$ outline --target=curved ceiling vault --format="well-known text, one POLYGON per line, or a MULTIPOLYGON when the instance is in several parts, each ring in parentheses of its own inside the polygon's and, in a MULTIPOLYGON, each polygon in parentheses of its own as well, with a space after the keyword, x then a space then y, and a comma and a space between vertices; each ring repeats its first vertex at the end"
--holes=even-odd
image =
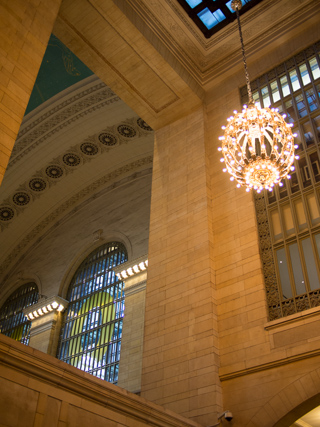
POLYGON ((0 191, 0 223, 1 235, 0 258, 0 279, 3 283, 26 253, 47 233, 60 221, 92 196, 97 197, 104 188, 115 188, 123 183, 152 172, 153 132, 151 128, 55 37, 51 36, 26 113, 20 129, 0 191))

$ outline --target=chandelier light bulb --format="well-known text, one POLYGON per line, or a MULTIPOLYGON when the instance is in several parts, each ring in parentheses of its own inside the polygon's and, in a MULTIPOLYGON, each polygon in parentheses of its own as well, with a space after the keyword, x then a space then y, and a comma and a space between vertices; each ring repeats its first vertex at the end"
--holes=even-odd
POLYGON ((294 145, 290 142, 293 138, 291 130, 287 125, 282 116, 274 109, 272 110, 268 108, 259 109, 254 105, 250 104, 248 108, 243 109, 241 113, 237 113, 229 122, 226 127, 224 137, 221 141, 223 158, 228 171, 240 186, 244 186, 250 189, 253 188, 256 190, 267 189, 287 177, 290 171, 294 170, 293 161, 298 156, 294 156, 294 145))

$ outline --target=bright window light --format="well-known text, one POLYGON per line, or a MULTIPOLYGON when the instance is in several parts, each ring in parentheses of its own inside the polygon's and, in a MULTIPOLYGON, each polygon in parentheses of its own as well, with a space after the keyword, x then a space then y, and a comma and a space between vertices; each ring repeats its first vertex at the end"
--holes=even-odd
POLYGON ((201 20, 208 29, 211 29, 225 19, 225 15, 222 13, 220 9, 219 9, 212 13, 208 8, 205 8, 204 10, 198 13, 198 15, 201 20))
POLYGON ((192 9, 193 8, 200 4, 201 2, 202 4, 202 0, 186 0, 186 1, 189 5, 192 9))

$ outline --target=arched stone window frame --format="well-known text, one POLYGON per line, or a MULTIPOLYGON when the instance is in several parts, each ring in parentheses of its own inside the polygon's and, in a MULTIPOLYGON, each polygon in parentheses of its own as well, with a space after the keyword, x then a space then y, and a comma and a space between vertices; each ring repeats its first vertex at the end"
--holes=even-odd
POLYGON ((125 245, 123 235, 117 239, 99 239, 82 254, 82 262, 79 263, 79 257, 67 274, 62 284, 61 292, 69 302, 68 309, 65 313, 61 330, 59 347, 57 357, 66 362, 98 377, 117 384, 121 343, 122 323, 124 312, 124 283, 116 277, 112 268, 128 260, 128 246, 131 256, 131 244, 125 245), (110 259, 109 265, 107 259, 117 256, 117 261, 110 259), (106 249, 107 253, 103 257, 100 252, 106 249), (88 267, 96 269, 88 274, 88 267), (119 249, 111 250, 115 246, 119 249), (94 259, 98 255, 98 262, 94 259), (68 280, 69 286, 65 287, 68 280))
POLYGON ((39 298, 39 288, 35 280, 30 279, 26 280, 19 279, 11 289, 9 296, 7 291, 1 301, 0 310, 0 332, 5 335, 10 337, 28 346, 30 338, 31 322, 24 314, 23 310, 37 302, 39 298))

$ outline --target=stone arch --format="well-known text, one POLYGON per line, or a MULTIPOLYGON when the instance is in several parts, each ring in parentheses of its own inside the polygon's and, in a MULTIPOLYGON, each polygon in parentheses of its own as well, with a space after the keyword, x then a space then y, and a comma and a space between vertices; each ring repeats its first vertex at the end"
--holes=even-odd
POLYGON ((40 279, 37 275, 32 272, 26 270, 22 270, 15 274, 6 282, 8 283, 3 284, 3 291, 0 298, 0 308, 13 292, 14 292, 21 286, 27 283, 32 282, 36 284, 38 288, 39 298, 42 294, 42 284, 40 279))
POLYGON ((276 394, 258 410, 247 425, 247 427, 287 427, 292 425, 295 421, 314 408, 319 405, 320 391, 320 355, 314 358, 313 364, 318 359, 317 367, 294 381, 282 389, 276 394))
POLYGON ((287 414, 274 425, 274 427, 281 427, 288 426, 292 424, 298 419, 316 407, 319 406, 320 398, 320 392, 315 395, 306 401, 303 402, 287 414))
POLYGON ((69 286, 73 276, 84 259, 93 251, 100 246, 108 242, 117 241, 124 244, 126 248, 128 256, 128 260, 131 260, 132 256, 132 245, 128 237, 123 234, 119 232, 108 232, 107 236, 102 236, 103 230, 97 230, 97 236, 96 240, 89 244, 84 248, 76 255, 71 263, 69 268, 62 280, 59 289, 59 295, 66 298, 69 286))

